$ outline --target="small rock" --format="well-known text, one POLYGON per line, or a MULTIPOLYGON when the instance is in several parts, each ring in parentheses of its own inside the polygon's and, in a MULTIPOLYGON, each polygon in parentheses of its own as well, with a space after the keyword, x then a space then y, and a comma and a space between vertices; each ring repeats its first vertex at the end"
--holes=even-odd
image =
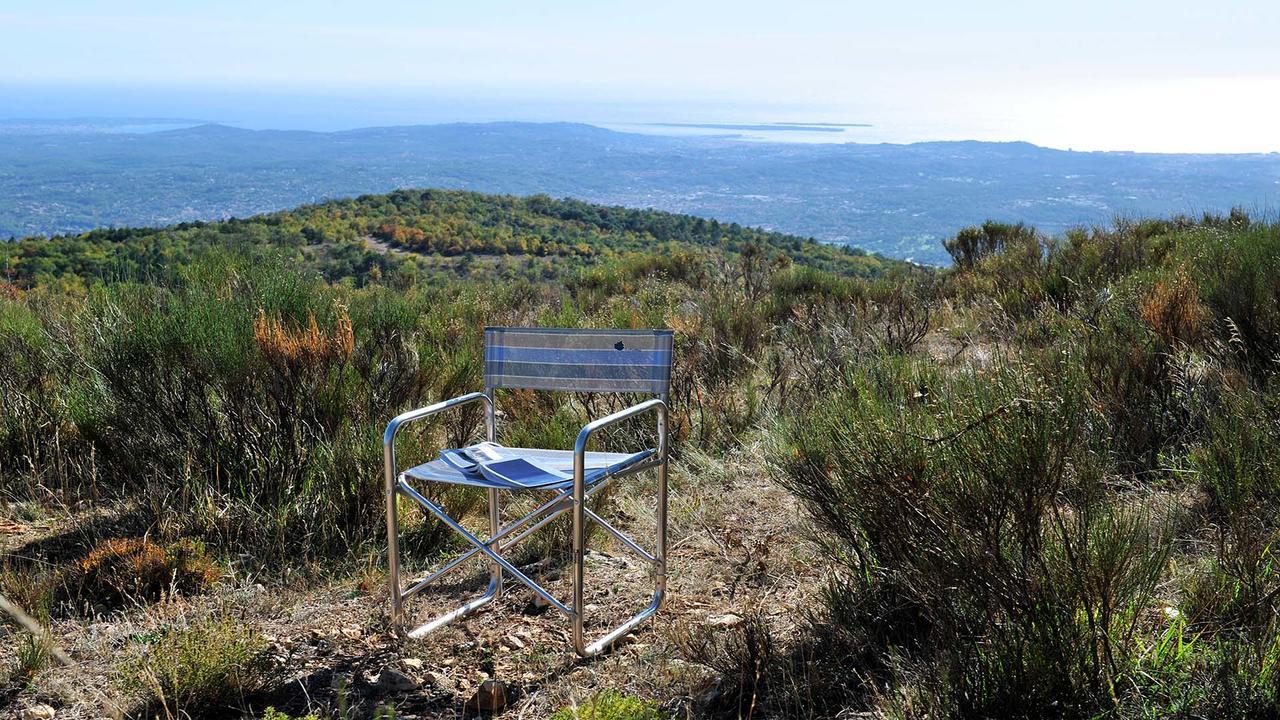
POLYGON ((479 712, 496 712, 506 707, 507 701, 506 685, 502 681, 490 679, 483 682, 472 697, 466 703, 467 709, 479 712))
POLYGON ((19 717, 23 720, 49 720, 55 716, 56 712, 53 707, 46 704, 36 704, 21 711, 19 717))
POLYGON ((377 686, 383 690, 393 692, 402 692, 414 690, 419 687, 419 683, 408 675, 392 667, 388 666, 383 668, 377 679, 377 686))
POLYGON ((509 635, 503 638, 502 643, 508 648, 512 650, 522 650, 525 646, 525 642, 520 638, 513 634, 514 635, 509 635))
POLYGON ((699 706, 708 707, 716 705, 720 700, 723 692, 719 680, 705 688, 699 693, 695 699, 695 703, 699 706))
POLYGON ((416 658, 403 658, 401 661, 403 665, 412 670, 422 670, 424 666, 423 660, 416 658))
POLYGON ((451 692, 453 689, 453 684, 448 677, 441 673, 434 671, 429 671, 427 676, 433 686, 443 691, 451 692))

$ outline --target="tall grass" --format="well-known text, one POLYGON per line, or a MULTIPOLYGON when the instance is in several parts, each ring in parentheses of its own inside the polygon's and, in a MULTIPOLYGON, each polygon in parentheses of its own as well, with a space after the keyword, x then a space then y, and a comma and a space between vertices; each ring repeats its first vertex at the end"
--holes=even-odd
POLYGON ((792 361, 811 372, 818 390, 784 407, 772 454, 773 474, 805 503, 830 558, 846 570, 827 592, 826 614, 813 622, 833 669, 812 682, 848 692, 846 702, 905 717, 1062 717, 1198 715, 1272 717, 1280 708, 1277 692, 1280 490, 1276 460, 1280 437, 1274 378, 1280 361, 1280 226, 1232 215, 1119 224, 1050 239, 996 227, 968 231, 952 243, 959 264, 942 277, 942 301, 974 326, 985 360, 948 365, 893 343, 860 343, 868 313, 855 322, 826 320, 792 361))
POLYGON ((1091 430, 1099 424, 1065 362, 1054 379, 1025 368, 1006 367, 990 372, 943 376, 926 364, 889 357, 860 372, 848 392, 837 394, 784 433, 788 443, 778 449, 777 476, 805 501, 857 582, 848 588, 917 618, 912 629, 896 640, 920 662, 934 663, 954 681, 948 701, 965 713, 990 714, 1015 702, 1027 709, 1106 702, 1131 675, 1137 618, 1150 601, 1170 548, 1157 511, 1130 507, 1107 487, 1109 480, 1096 457, 1091 430))
MULTIPOLYGON (((772 333, 764 299, 777 267, 727 260, 714 253, 682 252, 678 262, 633 254, 585 270, 559 283, 456 281, 426 285, 350 287, 287 266, 287 261, 211 250, 154 283, 100 283, 72 292, 37 288, 0 299, 0 474, 6 481, 0 500, 125 500, 139 506, 174 532, 202 534, 220 552, 252 548, 256 560, 342 555, 379 535, 381 526, 381 435, 387 421, 400 411, 481 388, 484 325, 674 327, 678 330, 672 435, 676 452, 684 442, 725 446, 760 417, 761 403, 749 388, 772 333), (756 306, 746 305, 748 294, 762 299, 756 306)), ((585 419, 619 409, 628 399, 583 394, 545 395, 502 393, 501 439, 509 443, 569 447, 585 419)), ((404 460, 427 460, 437 446, 465 444, 484 427, 478 405, 415 425, 401 440, 404 460)), ((601 437, 605 443, 652 434, 646 424, 601 437)), ((468 490, 447 490, 441 499, 465 507, 473 503, 468 490)), ((430 546, 444 536, 426 519, 418 539, 430 546)))

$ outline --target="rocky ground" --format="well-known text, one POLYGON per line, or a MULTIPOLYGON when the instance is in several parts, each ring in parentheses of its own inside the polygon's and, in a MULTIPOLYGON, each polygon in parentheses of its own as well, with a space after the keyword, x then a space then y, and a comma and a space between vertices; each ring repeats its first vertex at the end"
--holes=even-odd
MULTIPOLYGON (((370 549, 363 571, 340 573, 323 583, 232 573, 212 593, 133 608, 106 616, 54 620, 53 635, 70 656, 71 666, 55 666, 0 695, 0 718, 95 717, 137 713, 137 703, 118 683, 119 668, 134 639, 207 616, 231 617, 260 631, 268 640, 272 661, 268 686, 213 714, 260 716, 270 706, 294 716, 312 714, 371 718, 380 706, 391 706, 400 718, 450 718, 472 716, 485 707, 501 718, 539 718, 610 688, 654 701, 680 718, 721 689, 715 671, 692 660, 691 646, 748 621, 761 620, 784 639, 809 604, 827 571, 808 542, 801 515, 792 498, 767 478, 758 447, 747 446, 724 459, 688 456, 674 466, 671 479, 668 601, 656 617, 604 658, 579 661, 570 645, 567 618, 533 602, 533 594, 512 580, 500 602, 423 640, 400 640, 388 621, 381 553, 370 549)), ((646 603, 652 587, 645 565, 601 532, 588 559, 588 608, 598 630, 626 618, 646 603)), ((619 526, 639 539, 652 538, 651 480, 637 479, 609 498, 609 510, 619 526)), ((75 514, 34 523, 0 522, 0 541, 10 558, 20 558, 40 543, 72 531, 79 521, 75 514)), ((455 605, 484 586, 483 572, 477 564, 475 572, 459 573, 410 610, 420 619, 455 605)), ((530 558, 526 569, 567 598, 569 574, 553 563, 530 558)), ((0 667, 13 664, 17 649, 0 648, 0 667)))

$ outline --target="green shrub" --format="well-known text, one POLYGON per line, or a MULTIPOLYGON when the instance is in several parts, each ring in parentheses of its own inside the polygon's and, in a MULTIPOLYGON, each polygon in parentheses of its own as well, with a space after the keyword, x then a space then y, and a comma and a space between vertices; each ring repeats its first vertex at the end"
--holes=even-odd
POLYGON ((265 639, 240 619, 224 617, 202 619, 187 626, 169 627, 138 639, 130 650, 130 654, 117 668, 117 683, 126 691, 139 697, 149 708, 163 710, 166 716, 219 716, 242 707, 245 696, 264 687, 269 682, 271 667, 265 639))
POLYGON ((983 225, 964 228, 951 238, 943 241, 944 247, 957 266, 963 268, 971 268, 985 258, 1030 245, 1038 245, 1038 238, 1035 229, 1020 223, 1014 224, 1004 223, 988 220, 983 225))
POLYGON ((881 632, 853 629, 851 634, 886 639, 921 662, 938 663, 950 680, 951 702, 965 714, 992 715, 1017 707, 1029 712, 1067 705, 1103 708, 1134 672, 1135 620, 1148 604, 1169 553, 1169 540, 1152 512, 1125 508, 1112 491, 1094 448, 1099 420, 1086 403, 1083 381, 1068 359, 1047 376, 1010 364, 985 373, 946 375, 920 362, 888 361, 863 369, 849 387, 781 430, 786 441, 774 451, 775 475, 804 501, 821 528, 833 558, 847 565, 855 581, 845 589, 866 598, 838 602, 857 605, 870 599, 917 619, 890 639, 881 632))
POLYGON ((563 708, 552 715, 550 720, 662 720, 671 716, 662 712, 655 703, 626 695, 610 689, 595 696, 582 704, 563 708))
POLYGON ((1224 661, 1231 671, 1223 674, 1225 684, 1259 702, 1270 703, 1273 712, 1280 711, 1280 678, 1275 665, 1280 654, 1280 568, 1280 403, 1274 393, 1240 392, 1227 396, 1223 412, 1210 423, 1206 438, 1191 456, 1216 516, 1216 554, 1202 574, 1196 578, 1189 594, 1195 619, 1224 637, 1224 661))

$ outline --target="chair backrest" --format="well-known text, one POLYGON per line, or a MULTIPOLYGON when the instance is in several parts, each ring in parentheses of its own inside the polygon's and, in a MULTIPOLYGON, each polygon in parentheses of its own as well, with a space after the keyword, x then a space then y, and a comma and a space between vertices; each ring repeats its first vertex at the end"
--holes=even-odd
POLYGON ((650 393, 666 397, 669 391, 672 359, 673 333, 669 330, 562 329, 552 328, 505 328, 491 327, 485 329, 485 388, 522 388, 539 390, 650 393))

